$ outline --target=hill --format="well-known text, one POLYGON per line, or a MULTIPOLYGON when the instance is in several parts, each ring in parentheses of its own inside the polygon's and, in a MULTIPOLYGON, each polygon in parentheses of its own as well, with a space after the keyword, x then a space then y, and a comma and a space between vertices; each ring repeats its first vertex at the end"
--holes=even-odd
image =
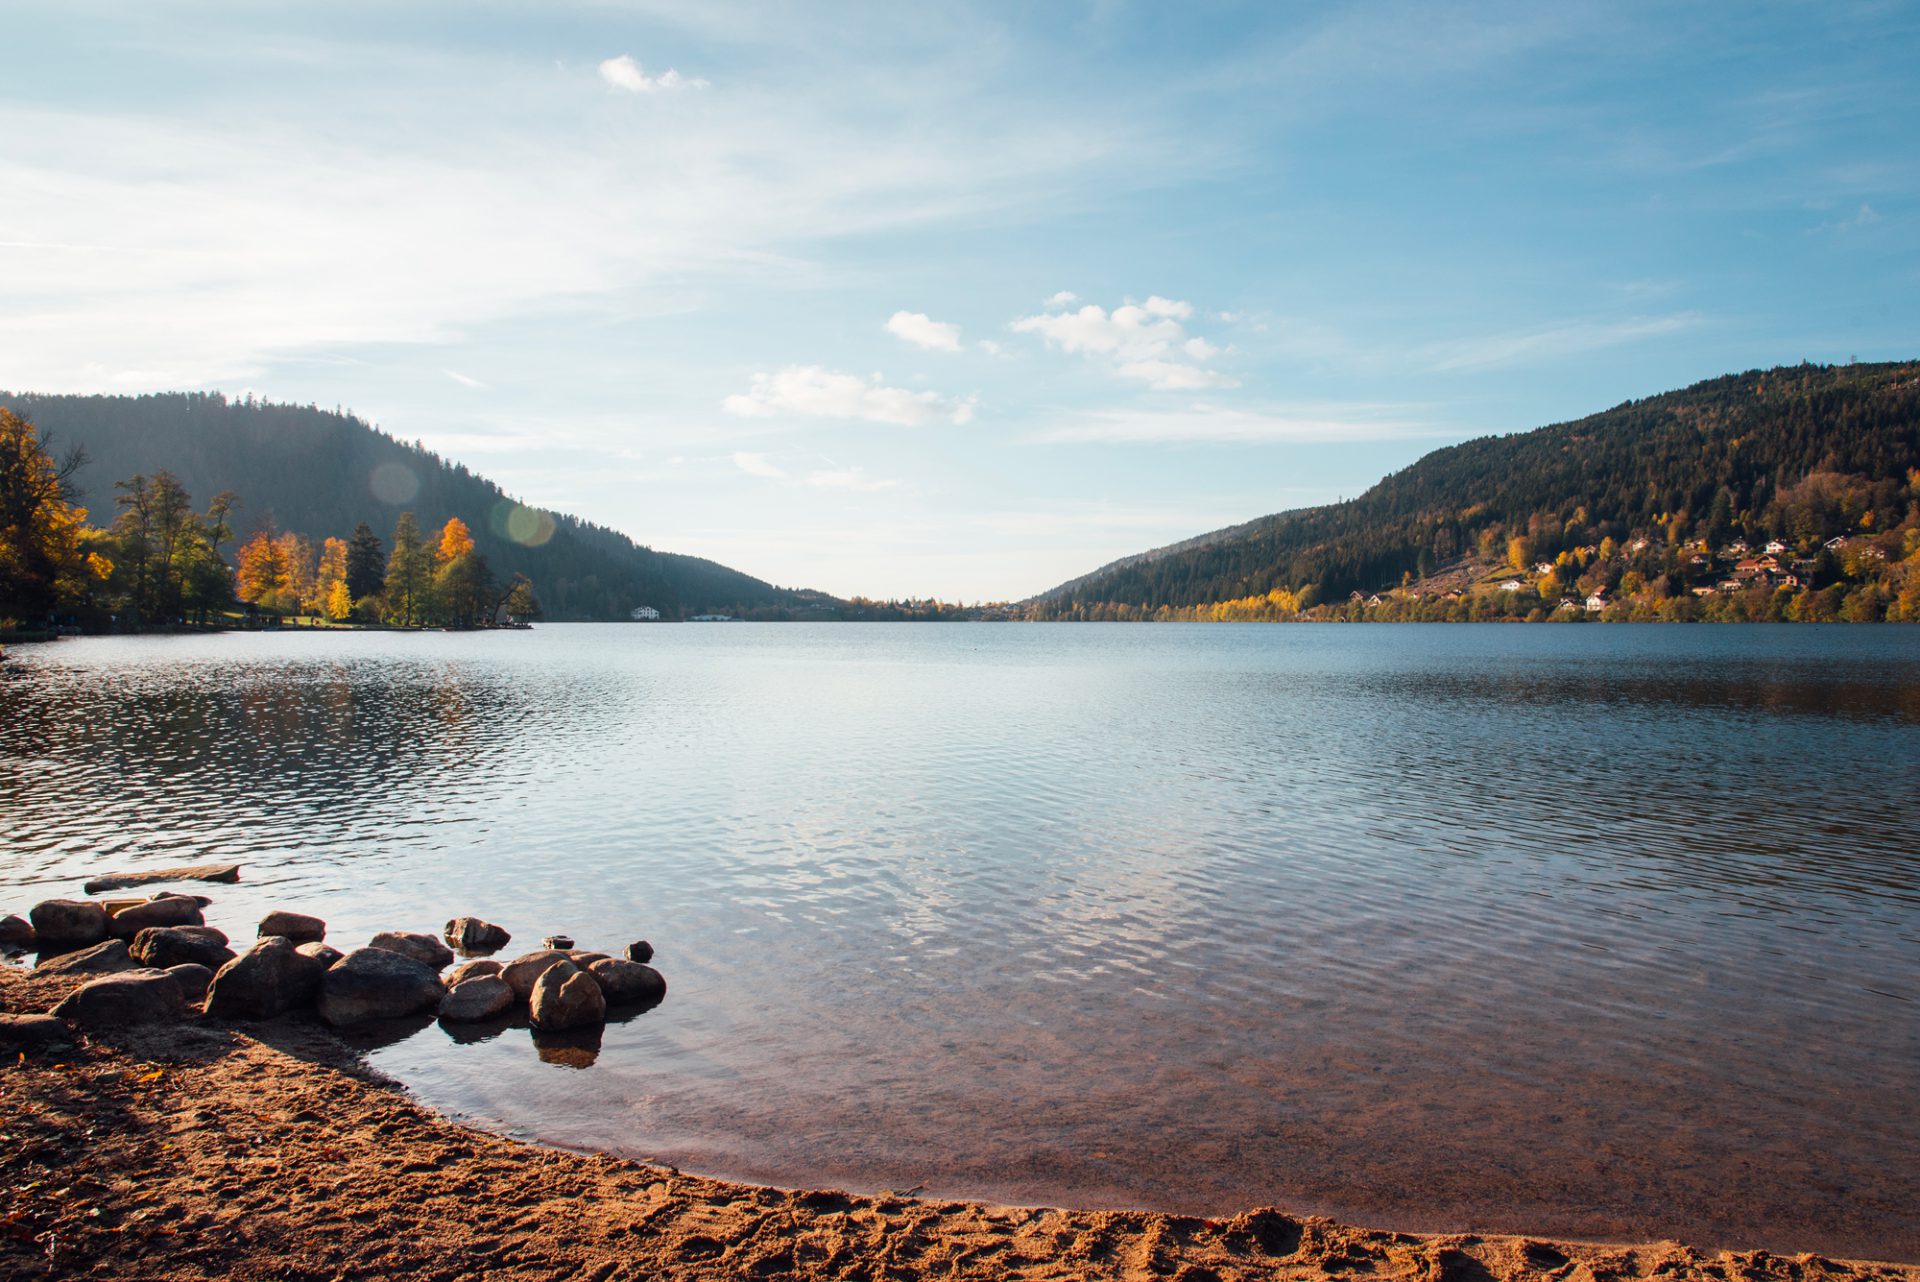
POLYGON ((795 605, 800 597, 712 561, 649 549, 615 530, 516 502, 492 482, 413 444, 403 443, 354 416, 303 406, 229 400, 218 393, 176 393, 136 396, 67 396, 0 393, 0 405, 28 419, 53 438, 57 449, 81 446, 89 459, 76 478, 94 521, 112 521, 116 481, 165 469, 177 475, 198 504, 227 489, 242 498, 236 524, 243 532, 265 522, 319 540, 329 535, 346 536, 361 521, 387 540, 401 511, 410 509, 429 530, 456 516, 473 529, 478 547, 502 581, 519 572, 533 581, 549 619, 624 619, 635 606, 651 605, 668 618, 703 612, 742 614, 795 605))
POLYGON ((1434 451, 1349 501, 1273 515, 1120 560, 1032 599, 1027 613, 1040 618, 1148 617, 1268 596, 1281 614, 1385 591, 1411 602, 1451 592, 1470 598, 1495 571, 1521 576, 1510 605, 1553 608, 1578 585, 1617 594, 1622 580, 1654 610, 1665 599, 1739 594, 1755 586, 1738 553, 1774 541, 1785 548, 1762 587, 1813 591, 1858 578, 1832 540, 1857 539, 1866 560, 1898 566, 1912 552, 1904 535, 1920 526, 1920 361, 1831 367, 1806 365, 1726 376, 1534 431, 1482 438, 1434 451))

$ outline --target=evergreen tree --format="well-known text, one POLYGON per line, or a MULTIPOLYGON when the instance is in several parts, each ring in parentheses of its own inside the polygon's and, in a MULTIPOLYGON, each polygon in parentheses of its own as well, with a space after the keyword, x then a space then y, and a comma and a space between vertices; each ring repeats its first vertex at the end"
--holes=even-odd
POLYGON ((345 580, 349 594, 357 601, 379 594, 385 584, 386 556, 381 542, 365 522, 360 522, 356 527, 347 545, 345 568, 345 580))
POLYGON ((431 554, 423 544, 414 514, 410 511, 400 513, 393 536, 393 549, 387 565, 385 584, 389 619, 405 626, 414 626, 425 619, 430 603, 433 570, 431 554))

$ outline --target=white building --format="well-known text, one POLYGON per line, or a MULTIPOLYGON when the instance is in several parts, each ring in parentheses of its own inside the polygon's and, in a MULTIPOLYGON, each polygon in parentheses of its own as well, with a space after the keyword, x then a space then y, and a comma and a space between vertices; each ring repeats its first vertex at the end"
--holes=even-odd
POLYGON ((658 621, 661 617, 658 609, 648 606, 641 606, 633 609, 630 613, 630 618, 634 621, 658 621))

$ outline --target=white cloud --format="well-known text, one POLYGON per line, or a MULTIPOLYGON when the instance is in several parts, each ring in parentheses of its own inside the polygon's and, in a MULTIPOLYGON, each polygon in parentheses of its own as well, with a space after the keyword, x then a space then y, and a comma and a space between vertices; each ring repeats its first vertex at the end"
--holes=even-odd
POLYGON ((765 453, 735 451, 732 455, 732 461, 739 470, 753 476, 771 479, 778 479, 786 477, 787 473, 771 461, 765 453))
POLYGON ((1044 313, 1017 319, 1010 326, 1016 332, 1038 334, 1050 345, 1066 352, 1108 359, 1118 377, 1143 382, 1155 390, 1190 390, 1238 387, 1238 381, 1199 365, 1221 354, 1221 349, 1200 336, 1189 336, 1183 323, 1195 314, 1191 304, 1154 295, 1141 304, 1127 303, 1110 312, 1092 303, 1073 311, 1044 313))
POLYGON ((872 477, 862 468, 856 466, 850 468, 813 471, 804 478, 804 483, 812 487, 868 492, 890 489, 898 484, 895 480, 872 477))
POLYGON ((1078 301, 1078 295, 1071 291, 1062 290, 1052 295, 1046 300, 1046 306, 1063 306, 1078 301))
POLYGON ((884 326, 888 332, 901 339, 924 349, 957 352, 961 350, 960 327, 956 324, 933 321, 925 314, 901 310, 893 314, 884 326))
POLYGON ((1360 404, 1302 405, 1255 411, 1197 403, 1185 409, 1092 411, 1030 437, 1031 442, 1052 444, 1185 443, 1247 444, 1339 442, 1410 438, 1449 435, 1449 430, 1422 423, 1407 406, 1360 404))
POLYGON ((627 54, 601 61, 598 69, 602 78, 609 86, 630 93, 646 93, 670 91, 682 88, 705 88, 710 86, 706 79, 684 77, 676 70, 671 68, 657 76, 648 76, 638 62, 627 54))
POLYGON ((877 375, 870 379, 817 366, 788 366, 776 373, 755 373, 748 393, 727 396, 721 404, 726 412, 743 417, 789 416, 810 418, 849 419, 917 426, 932 421, 969 422, 973 415, 973 398, 956 400, 931 391, 917 392, 885 385, 877 375))
POLYGON ((1702 321, 1698 314, 1689 312, 1657 317, 1637 317, 1615 322, 1594 323, 1582 322, 1551 325, 1531 330, 1431 344, 1414 353, 1417 360, 1435 372, 1469 371, 1567 357, 1690 329, 1702 321))
POLYGON ((451 369, 443 369, 442 373, 455 382, 463 386, 478 390, 490 390, 489 385, 481 381, 451 369))

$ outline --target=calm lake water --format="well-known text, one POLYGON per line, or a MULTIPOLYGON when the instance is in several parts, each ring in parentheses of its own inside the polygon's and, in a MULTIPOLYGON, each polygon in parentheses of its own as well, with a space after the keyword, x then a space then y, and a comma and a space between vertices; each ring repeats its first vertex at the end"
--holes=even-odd
POLYGON ((669 998, 591 1045, 537 1045, 524 1025, 453 1036, 436 1024, 383 1031, 372 1058, 430 1103, 505 1131, 765 1182, 1215 1214, 1262 1203, 1393 1227, 1647 1237, 1920 1260, 1920 628, 582 625, 489 635, 299 634, 84 640, 14 650, 0 685, 0 905, 15 911, 103 870, 216 859, 245 863, 242 885, 215 888, 210 920, 242 938, 270 905, 319 912, 340 945, 477 913, 514 931, 513 953, 556 931, 610 952, 642 936, 655 943, 669 998))

